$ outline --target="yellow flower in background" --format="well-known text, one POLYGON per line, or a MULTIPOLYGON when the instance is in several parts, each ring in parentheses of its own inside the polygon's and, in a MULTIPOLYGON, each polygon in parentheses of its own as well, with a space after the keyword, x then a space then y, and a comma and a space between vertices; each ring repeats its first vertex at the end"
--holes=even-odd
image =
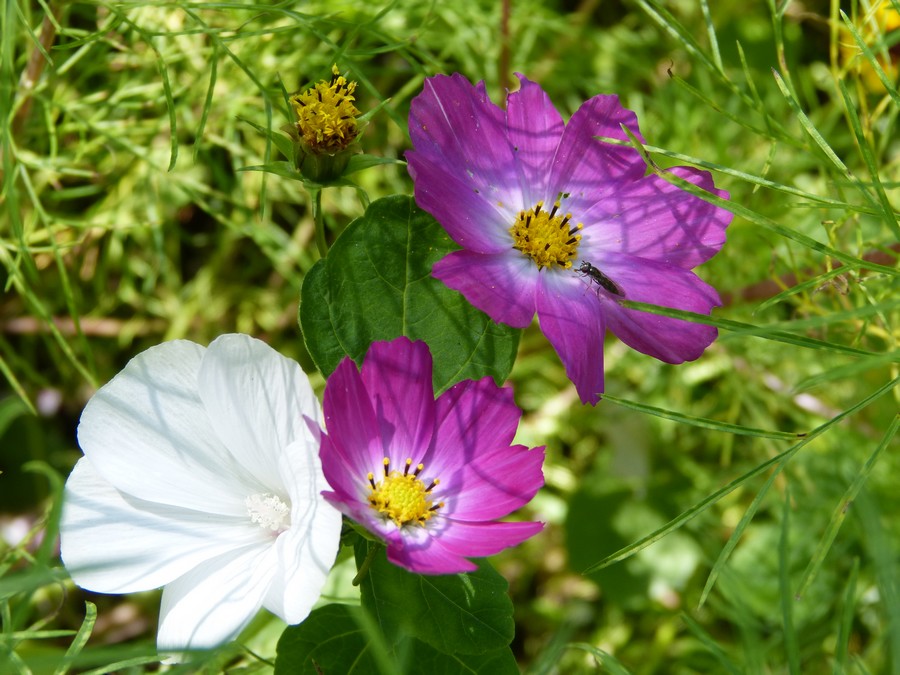
POLYGON ((357 119, 361 113, 354 105, 356 82, 347 79, 334 64, 330 81, 323 80, 306 90, 291 96, 290 101, 296 116, 296 144, 294 160, 298 170, 308 179, 321 182, 337 178, 344 170, 354 149, 353 145, 359 136, 360 129, 357 119))
MULTIPOLYGON (((891 0, 883 0, 859 15, 854 26, 874 55, 878 63, 890 81, 896 84, 900 69, 900 13, 891 0)), ((874 68, 863 53, 853 34, 847 29, 842 27, 840 41, 840 56, 843 63, 855 67, 865 86, 871 92, 884 92, 884 87, 874 68)))

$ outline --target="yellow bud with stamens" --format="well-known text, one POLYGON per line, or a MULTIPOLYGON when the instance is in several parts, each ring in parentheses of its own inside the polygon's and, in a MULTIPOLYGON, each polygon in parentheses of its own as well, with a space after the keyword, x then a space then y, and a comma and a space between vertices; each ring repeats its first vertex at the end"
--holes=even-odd
POLYGON ((324 182, 339 177, 346 167, 351 155, 356 151, 360 130, 358 119, 360 112, 355 105, 356 82, 348 80, 334 65, 330 81, 323 80, 306 90, 290 97, 290 102, 295 114, 296 121, 295 166, 305 177, 316 182, 324 182))

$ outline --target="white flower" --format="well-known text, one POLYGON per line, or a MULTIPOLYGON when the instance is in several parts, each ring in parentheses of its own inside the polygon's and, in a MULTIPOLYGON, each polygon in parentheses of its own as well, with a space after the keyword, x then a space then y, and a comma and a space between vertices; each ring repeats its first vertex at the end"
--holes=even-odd
POLYGON ((130 593, 164 586, 157 643, 161 652, 212 647, 235 638, 262 606, 291 625, 305 619, 319 596, 338 549, 341 516, 320 494, 326 487, 318 455, 321 412, 306 375, 297 364, 250 336, 233 334, 219 337, 207 348, 188 341, 170 341, 139 354, 89 401, 79 423, 78 440, 84 453, 66 483, 61 528, 61 556, 74 581, 85 589, 107 593, 130 593))

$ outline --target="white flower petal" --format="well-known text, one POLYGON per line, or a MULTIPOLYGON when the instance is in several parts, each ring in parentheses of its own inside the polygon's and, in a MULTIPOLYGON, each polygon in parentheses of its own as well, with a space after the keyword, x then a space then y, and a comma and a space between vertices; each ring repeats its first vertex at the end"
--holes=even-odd
POLYGON ((217 434, 245 469, 271 490, 284 487, 278 469, 278 457, 290 443, 309 434, 303 416, 309 417, 320 423, 321 417, 320 408, 307 377, 297 363, 281 355, 263 342, 245 335, 223 335, 211 343, 201 365, 198 381, 200 395, 217 434))
POLYGON ((202 563, 233 550, 256 544, 260 548, 270 545, 272 538, 260 528, 249 524, 246 515, 239 519, 183 509, 129 497, 117 490, 99 474, 88 458, 82 458, 76 465, 67 481, 60 527, 61 556, 72 578, 80 586, 97 592, 120 593, 148 590, 159 587, 181 576, 202 563))
POLYGON ((187 649, 205 649, 214 647, 234 639, 248 624, 260 608, 273 577, 276 557, 272 548, 261 551, 256 547, 231 552, 203 564, 166 586, 162 598, 157 645, 160 651, 181 651, 187 649))
POLYGON ((322 472, 317 446, 301 441, 287 447, 280 457, 279 467, 286 483, 292 504, 291 527, 279 537, 276 543, 278 566, 275 579, 264 602, 266 608, 290 624, 297 624, 306 618, 318 598, 338 551, 341 527, 341 513, 321 497, 321 491, 328 488, 322 472))
POLYGON ((142 499, 220 514, 233 510, 236 497, 244 498, 247 491, 241 480, 242 471, 213 430, 197 392, 197 378, 205 348, 191 342, 179 340, 161 344, 134 357, 118 375, 105 385, 91 398, 82 414, 78 429, 79 444, 98 472, 118 489, 142 499))

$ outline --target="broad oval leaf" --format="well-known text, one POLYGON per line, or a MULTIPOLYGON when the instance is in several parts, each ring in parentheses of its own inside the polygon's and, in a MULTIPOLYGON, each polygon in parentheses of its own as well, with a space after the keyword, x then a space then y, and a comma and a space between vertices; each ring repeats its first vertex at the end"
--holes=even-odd
POLYGON ((508 647, 514 635, 513 605, 507 593, 508 583, 486 560, 478 560, 478 571, 464 574, 433 576, 414 574, 388 562, 383 546, 360 539, 355 548, 358 567, 373 547, 378 547, 371 565, 361 583, 362 605, 377 621, 390 644, 396 644, 404 638, 416 638, 445 654, 454 655, 484 655, 508 647))
POLYGON ((343 358, 348 355, 359 364, 372 341, 388 340, 404 335, 415 340, 424 340, 430 347, 434 362, 434 385, 439 393, 460 380, 491 376, 500 385, 508 376, 515 358, 520 330, 492 322, 485 314, 471 306, 462 296, 431 276, 432 265, 457 247, 433 218, 418 208, 411 197, 393 196, 372 202, 364 215, 351 223, 334 244, 325 260, 319 262, 307 276, 302 287, 299 320, 308 351, 324 375, 329 375, 343 358))

